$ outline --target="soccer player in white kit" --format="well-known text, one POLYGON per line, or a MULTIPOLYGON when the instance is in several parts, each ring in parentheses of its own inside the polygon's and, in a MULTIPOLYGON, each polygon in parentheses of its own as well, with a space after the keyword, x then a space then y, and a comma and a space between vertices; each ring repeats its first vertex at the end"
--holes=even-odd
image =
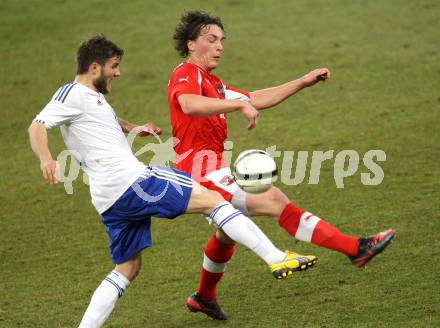
POLYGON ((246 246, 265 261, 276 278, 283 278, 295 271, 305 270, 316 262, 316 257, 300 255, 289 251, 283 252, 276 248, 255 224, 216 192, 207 189, 191 179, 190 175, 169 167, 144 166, 133 154, 123 133, 136 129, 141 136, 161 133, 161 129, 151 123, 141 126, 136 126, 118 118, 104 97, 111 89, 111 81, 120 76, 119 64, 124 51, 100 34, 81 43, 77 53, 77 74, 74 81, 59 88, 50 101, 36 117, 29 128, 31 147, 40 160, 40 165, 44 179, 50 184, 58 183, 57 165, 49 149, 46 129, 59 126, 65 143, 72 155, 89 177, 92 202, 102 219, 109 237, 111 254, 115 267, 96 289, 80 324, 82 328, 101 327, 112 311, 118 299, 138 274, 141 266, 141 253, 144 248, 151 246, 151 217, 156 217, 172 219, 185 213, 202 213, 208 216, 213 224, 220 228, 233 240, 246 246))

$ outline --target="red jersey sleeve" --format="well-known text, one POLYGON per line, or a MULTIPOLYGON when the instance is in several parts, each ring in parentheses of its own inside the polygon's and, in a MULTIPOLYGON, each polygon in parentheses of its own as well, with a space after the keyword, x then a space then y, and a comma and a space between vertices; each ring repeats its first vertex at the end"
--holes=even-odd
POLYGON ((194 94, 201 95, 201 75, 197 68, 187 67, 183 67, 177 70, 173 73, 172 80, 170 99, 177 99, 180 95, 185 94, 194 94))

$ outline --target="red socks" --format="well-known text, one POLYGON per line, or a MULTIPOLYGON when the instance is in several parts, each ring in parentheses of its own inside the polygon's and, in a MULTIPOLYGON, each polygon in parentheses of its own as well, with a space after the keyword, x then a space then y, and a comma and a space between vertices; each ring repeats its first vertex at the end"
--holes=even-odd
POLYGON ((284 209, 280 216, 279 221, 280 226, 286 230, 291 235, 299 240, 310 242, 317 245, 340 252, 348 256, 356 256, 358 253, 358 238, 353 237, 343 234, 337 229, 318 217, 306 211, 304 211, 296 207, 293 203, 289 203, 284 209))
MULTIPOLYGON (((280 226, 286 230, 292 236, 300 240, 310 242, 317 245, 340 252, 348 256, 356 256, 358 252, 358 238, 353 237, 343 234, 337 229, 318 217, 306 211, 297 208, 293 203, 289 203, 284 209, 279 219, 280 226)), ((235 248, 235 244, 224 244, 218 240, 215 232, 208 241, 205 247, 204 258, 198 292, 199 295, 206 300, 212 300, 216 299, 216 287, 226 269, 226 265, 233 255, 235 248)))
POLYGON ((212 300, 216 299, 216 287, 226 269, 226 265, 234 253, 235 247, 235 243, 231 244, 224 244, 218 240, 215 233, 214 233, 208 241, 205 247, 205 252, 198 292, 199 295, 206 300, 212 300))

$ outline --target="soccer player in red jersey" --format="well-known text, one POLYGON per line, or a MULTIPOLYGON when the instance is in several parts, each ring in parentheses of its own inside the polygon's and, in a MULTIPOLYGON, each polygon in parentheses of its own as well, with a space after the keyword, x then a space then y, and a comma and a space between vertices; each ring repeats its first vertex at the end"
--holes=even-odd
MULTIPOLYGON (((369 237, 357 238, 345 234, 317 216, 299 208, 278 188, 272 186, 267 192, 260 194, 249 194, 240 189, 231 175, 230 165, 223 160, 224 142, 227 137, 227 113, 240 112, 248 122, 247 128, 252 129, 258 124, 259 110, 273 107, 298 92, 330 78, 330 71, 326 68, 316 69, 299 78, 275 87, 249 92, 229 86, 211 72, 220 64, 224 42, 224 30, 220 18, 197 11, 184 13, 174 35, 176 51, 186 60, 175 68, 170 78, 167 91, 173 135, 176 139, 175 146, 177 168, 191 174, 194 179, 209 189, 217 191, 236 208, 251 215, 262 215, 275 218, 280 226, 296 239, 312 243, 345 254, 356 266, 361 267, 387 247, 396 233, 391 229, 369 237)), ((234 253, 234 243, 220 228, 211 237, 206 245, 199 287, 198 291, 188 298, 187 305, 192 312, 203 312, 216 319, 226 320, 227 316, 216 301, 216 287, 226 269, 226 265, 234 253)))

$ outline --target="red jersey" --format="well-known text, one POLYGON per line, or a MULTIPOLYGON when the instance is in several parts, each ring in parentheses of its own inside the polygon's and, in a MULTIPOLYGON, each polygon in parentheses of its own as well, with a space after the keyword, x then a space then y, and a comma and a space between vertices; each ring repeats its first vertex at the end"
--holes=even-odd
POLYGON ((220 99, 229 99, 249 101, 249 93, 238 89, 227 86, 216 76, 207 72, 201 68, 193 64, 187 63, 182 63, 174 69, 169 82, 167 90, 173 136, 176 140, 174 147, 176 155, 176 168, 192 175, 195 180, 230 164, 222 162, 222 157, 224 149, 224 142, 227 137, 227 125, 226 114, 213 115, 209 116, 192 116, 184 113, 178 101, 178 97, 183 94, 193 94, 220 99))

